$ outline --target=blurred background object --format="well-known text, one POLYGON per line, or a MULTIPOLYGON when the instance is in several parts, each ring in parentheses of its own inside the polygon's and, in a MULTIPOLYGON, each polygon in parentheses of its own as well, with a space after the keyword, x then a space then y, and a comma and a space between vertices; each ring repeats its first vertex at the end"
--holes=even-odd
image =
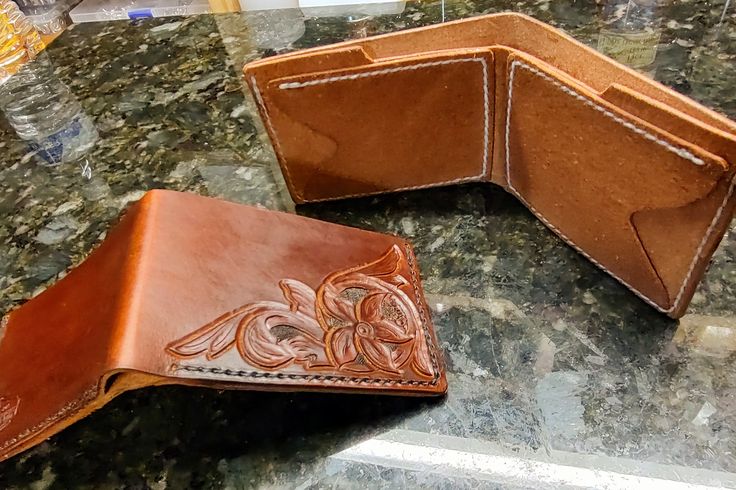
MULTIPOLYGON (((304 15, 311 17, 330 17, 351 15, 360 18, 367 16, 401 14, 404 10, 407 2, 392 0, 220 0, 84 0, 69 12, 70 21, 76 23, 186 15, 210 13, 245 12, 256 12, 301 10, 304 15)), ((52 0, 22 0, 33 2, 48 2, 52 0)))
POLYGON ((76 161, 94 145, 98 137, 94 124, 67 87, 56 76, 47 55, 41 52, 44 46, 39 34, 14 3, 7 0, 0 0, 0 30, 3 41, 0 57, 0 108, 20 138, 26 141, 40 164, 52 166, 65 161, 76 161))
POLYGON ((20 11, 15 3, 9 0, 0 0, 0 50, 0 83, 4 82, 7 78, 18 70, 25 62, 34 57, 43 50, 44 44, 38 33, 20 11))
POLYGON ((722 101, 722 108, 731 110, 736 107, 736 99, 732 97, 723 97, 717 89, 724 86, 733 87, 736 76, 736 28, 732 17, 733 11, 733 1, 725 0, 720 7, 710 10, 713 14, 700 42, 690 50, 689 57, 692 62, 692 72, 689 80, 693 96, 702 100, 717 97, 722 101))
POLYGON ((269 10, 280 9, 299 8, 299 0, 240 0, 240 6, 242 10, 269 10))
POLYGON ((388 0, 365 0, 361 1, 355 0, 299 0, 298 5, 307 15, 315 17, 323 17, 349 15, 354 17, 382 15, 394 15, 402 13, 405 9, 407 1, 403 0, 402 1, 388 0))
POLYGON ((720 358, 727 358, 736 351, 736 320, 730 317, 711 316, 694 314, 688 314, 681 318, 673 338, 675 345, 688 349, 699 355, 720 358))
POLYGON ((95 22, 113 20, 122 20, 157 17, 194 15, 207 13, 211 11, 209 0, 85 0, 71 10, 69 14, 73 23, 95 22))
POLYGON ((604 26, 600 32, 597 49, 601 52, 621 63, 647 74, 653 76, 654 65, 661 36, 660 18, 657 14, 658 0, 606 0, 603 8, 602 19, 604 26))
POLYGON ((246 24, 249 36, 256 47, 260 49, 267 49, 278 51, 288 47, 303 36, 305 32, 305 17, 303 12, 297 8, 287 9, 270 9, 246 11, 241 14, 246 24))
POLYGON ((68 15, 69 5, 66 0, 14 0, 20 9, 40 33, 46 35, 52 35, 60 33, 71 23, 68 15))

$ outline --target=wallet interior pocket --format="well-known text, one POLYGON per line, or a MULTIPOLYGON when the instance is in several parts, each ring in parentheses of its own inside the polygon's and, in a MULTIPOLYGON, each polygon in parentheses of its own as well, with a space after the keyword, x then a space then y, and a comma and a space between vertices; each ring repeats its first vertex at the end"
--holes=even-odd
POLYGON ((337 70, 320 71, 274 79, 255 91, 291 191, 297 203, 369 195, 391 191, 416 189, 485 179, 490 165, 493 125, 494 57, 489 49, 473 49, 428 54, 337 70))
POLYGON ((661 311, 671 313, 682 298, 682 291, 703 248, 713 230, 712 225, 729 196, 727 164, 721 157, 677 137, 618 108, 557 70, 529 56, 514 54, 508 58, 509 79, 505 134, 505 185, 548 226, 575 248, 661 311))
POLYGON ((716 155, 722 156, 726 162, 736 162, 736 136, 708 123, 708 120, 702 120, 689 115, 651 98, 628 87, 617 83, 613 83, 601 93, 601 97, 623 111, 627 112, 675 136, 686 140, 697 141, 700 147, 716 155))

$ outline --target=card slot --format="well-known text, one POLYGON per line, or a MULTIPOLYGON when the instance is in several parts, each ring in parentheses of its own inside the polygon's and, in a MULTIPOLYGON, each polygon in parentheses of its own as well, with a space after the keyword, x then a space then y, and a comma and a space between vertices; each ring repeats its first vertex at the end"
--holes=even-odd
POLYGON ((375 61, 368 55, 363 47, 359 45, 353 45, 332 49, 327 52, 299 52, 294 55, 270 59, 268 58, 255 63, 249 64, 244 67, 244 73, 247 81, 254 77, 262 85, 271 80, 311 72, 317 72, 353 68, 371 64, 375 61))
POLYGON ((730 167, 736 160, 736 135, 723 131, 691 116, 620 84, 614 83, 600 94, 601 98, 613 104, 620 110, 643 120, 684 141, 698 141, 698 146, 711 153, 723 157, 730 167))
POLYGON ((720 220, 723 208, 731 196, 724 182, 729 176, 723 159, 616 108, 582 85, 576 84, 556 70, 529 56, 514 54, 508 58, 509 80, 505 134, 507 187, 557 234, 660 311, 673 313, 682 300, 681 287, 691 279, 693 261, 699 261, 713 236, 713 222, 720 220), (654 230, 647 228, 641 234, 642 221, 632 222, 633 214, 657 210, 659 221, 654 230), (659 247, 648 247, 647 242, 664 237, 681 246, 673 253, 666 253, 659 247), (677 234, 662 232, 660 223, 670 223, 677 234), (689 207, 693 208, 686 214, 677 210, 689 207))

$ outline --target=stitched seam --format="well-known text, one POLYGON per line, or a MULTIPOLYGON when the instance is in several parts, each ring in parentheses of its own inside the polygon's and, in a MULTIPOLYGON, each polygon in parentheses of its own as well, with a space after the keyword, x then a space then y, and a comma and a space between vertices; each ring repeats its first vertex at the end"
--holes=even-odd
MULTIPOLYGON (((483 76, 484 115, 483 136, 483 151, 482 170, 479 175, 458 178, 436 183, 390 189, 393 192, 420 189, 444 185, 461 183, 484 177, 487 173, 489 152, 490 128, 490 99, 488 83, 488 65, 485 58, 461 58, 408 65, 347 75, 329 77, 302 82, 292 82, 279 84, 279 89, 287 90, 317 85, 384 75, 403 71, 414 70, 441 65, 470 62, 477 62, 481 64, 483 76)), ((345 198, 360 197, 380 194, 387 191, 375 191, 377 192, 358 193, 331 198, 313 199, 305 200, 310 202, 319 202, 345 198)), ((256 90, 257 98, 261 98, 254 78, 253 83, 256 90)), ((274 133, 275 133, 269 119, 268 123, 274 133)), ((298 195, 300 199, 304 200, 303 196, 298 195)), ((285 163, 286 170, 288 175, 288 168, 285 163)))
POLYGON ((293 184, 289 169, 275 128, 273 125, 269 114, 255 77, 251 75, 251 82, 256 100, 262 109, 267 127, 271 131, 274 150, 278 159, 283 162, 284 176, 290 188, 294 190, 294 193, 298 200, 304 200, 301 194, 293 184))
POLYGON ((251 378, 255 379, 266 378, 284 380, 315 381, 333 382, 338 384, 343 383, 355 383, 373 385, 429 386, 433 386, 437 384, 440 378, 440 370, 434 342, 432 342, 424 309, 422 305, 417 273, 413 254, 409 246, 405 245, 406 254, 415 295, 415 304, 419 312, 424 337, 427 344, 434 373, 432 381, 410 380, 401 380, 352 376, 311 374, 275 373, 253 370, 241 370, 218 367, 212 367, 201 365, 182 365, 177 363, 172 366, 174 372, 181 371, 205 373, 243 378, 251 378))
POLYGON ((685 279, 681 286, 672 308, 670 311, 674 310, 676 306, 678 306, 686 287, 690 280, 692 274, 701 256, 702 251, 706 244, 710 235, 714 232, 716 226, 727 204, 733 193, 736 186, 736 174, 731 180, 729 189, 721 205, 718 209, 705 234, 694 256, 685 279))
POLYGON ((97 384, 89 388, 78 398, 66 404, 58 411, 52 415, 45 418, 42 422, 22 431, 12 438, 4 442, 0 447, 0 452, 14 445, 25 438, 47 428, 62 418, 73 415, 83 408, 87 403, 96 397, 98 390, 97 384))
POLYGON ((568 94, 601 112, 633 131, 657 142, 680 157, 687 159, 698 165, 703 165, 703 161, 684 149, 674 147, 615 115, 607 110, 544 73, 522 62, 516 60, 512 62, 508 90, 505 135, 506 169, 506 178, 507 184, 519 200, 527 206, 543 223, 557 234, 571 246, 597 266, 619 281, 651 306, 663 313, 670 313, 676 309, 698 261, 701 253, 721 216, 724 209, 734 190, 736 183, 736 175, 732 180, 730 188, 699 245, 684 281, 675 300, 670 308, 666 309, 659 305, 621 278, 609 270, 583 250, 545 218, 539 211, 521 196, 511 182, 510 167, 510 126, 514 77, 516 67, 520 66, 550 82, 568 94), (684 155, 692 156, 696 161, 684 155))
POLYGON ((543 216, 538 210, 522 197, 513 185, 511 181, 510 166, 510 126, 515 70, 517 66, 523 67, 549 81, 553 82, 555 86, 562 87, 558 82, 539 71, 530 67, 527 65, 518 61, 512 62, 508 91, 505 136, 506 166, 506 176, 507 184, 519 200, 523 203, 548 227, 552 230, 577 251, 587 258, 593 263, 626 286, 646 302, 659 311, 664 312, 668 311, 659 305, 615 274, 608 269, 582 249, 543 216))
POLYGON ((272 373, 256 371, 250 371, 195 365, 175 365, 174 371, 183 371, 213 374, 221 376, 226 376, 257 379, 262 378, 305 381, 333 382, 338 384, 349 383, 357 383, 375 385, 399 385, 430 386, 436 384, 436 380, 430 381, 408 380, 399 380, 375 378, 355 377, 351 377, 336 375, 311 375, 288 373, 272 373))
POLYGON ((420 63, 413 64, 356 73, 315 79, 303 82, 289 82, 280 84, 278 89, 286 90, 331 83, 339 81, 352 80, 395 73, 403 71, 417 70, 429 67, 468 62, 478 62, 483 58, 456 58, 437 61, 420 63))
POLYGON ((484 104, 484 150, 481 176, 485 176, 487 174, 489 141, 490 121, 489 123, 490 115, 490 109, 488 79, 488 68, 486 60, 483 58, 479 58, 483 68, 483 82, 484 104))
POLYGON ((678 147, 654 135, 626 120, 622 118, 574 90, 565 85, 541 71, 520 61, 514 61, 512 64, 512 73, 516 65, 520 66, 552 83, 564 92, 600 112, 621 125, 641 136, 662 146, 671 152, 699 166, 706 164, 703 160, 684 148, 678 147))

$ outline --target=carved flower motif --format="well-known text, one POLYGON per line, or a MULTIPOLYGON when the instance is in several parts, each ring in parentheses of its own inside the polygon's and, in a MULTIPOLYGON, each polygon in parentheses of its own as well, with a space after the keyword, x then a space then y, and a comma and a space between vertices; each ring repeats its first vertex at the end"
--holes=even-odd
POLYGON ((403 256, 399 247, 395 246, 375 262, 329 275, 316 291, 299 281, 287 279, 279 283, 287 304, 267 301, 247 304, 220 317, 211 323, 170 345, 167 350, 177 357, 188 358, 205 354, 208 359, 217 358, 235 346, 244 360, 266 369, 278 369, 296 363, 308 370, 324 370, 354 373, 369 373, 377 371, 392 375, 401 375, 407 366, 418 376, 432 378, 433 371, 419 313, 414 303, 404 290, 412 287, 400 273, 403 256))
POLYGON ((371 293, 364 296, 356 304, 342 305, 341 312, 334 315, 345 325, 332 328, 328 331, 326 339, 329 349, 328 353, 339 368, 357 372, 371 371, 371 366, 380 366, 384 370, 396 373, 412 353, 411 343, 414 339, 413 334, 408 334, 402 326, 395 320, 388 318, 385 312, 386 306, 395 304, 393 298, 387 293, 371 293))

